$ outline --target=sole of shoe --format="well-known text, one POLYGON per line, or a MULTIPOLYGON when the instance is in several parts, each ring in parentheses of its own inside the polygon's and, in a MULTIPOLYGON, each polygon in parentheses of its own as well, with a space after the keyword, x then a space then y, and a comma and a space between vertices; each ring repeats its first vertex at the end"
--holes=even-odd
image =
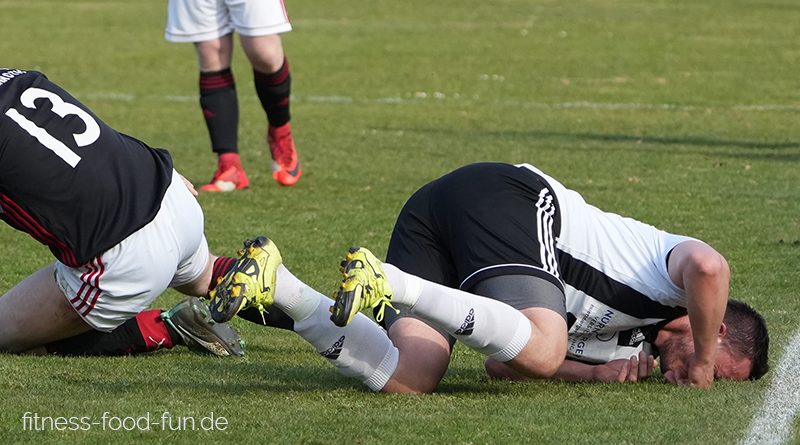
POLYGON ((242 273, 249 268, 252 267, 251 262, 256 261, 248 255, 250 248, 259 248, 267 245, 269 241, 265 236, 260 236, 254 239, 246 241, 243 254, 223 277, 212 292, 211 301, 209 307, 212 319, 218 323, 223 323, 232 319, 242 308, 246 302, 241 284, 229 284, 233 276, 238 273, 242 273), (238 290, 238 295, 233 294, 238 290))

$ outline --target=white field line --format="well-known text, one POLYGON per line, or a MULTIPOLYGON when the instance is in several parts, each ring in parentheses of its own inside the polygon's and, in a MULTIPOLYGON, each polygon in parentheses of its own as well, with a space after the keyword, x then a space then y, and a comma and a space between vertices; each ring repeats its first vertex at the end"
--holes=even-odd
POLYGON ((772 381, 763 399, 762 406, 753 419, 748 433, 741 441, 739 445, 778 445, 786 443, 792 438, 794 420, 800 410, 800 330, 798 330, 790 340, 777 367, 773 372, 772 381))
MULTIPOLYGON (((715 110, 730 110, 744 112, 800 112, 800 104, 736 104, 721 106, 686 105, 657 103, 621 103, 584 101, 564 102, 548 102, 483 99, 476 96, 466 96, 455 94, 450 96, 437 92, 430 93, 417 92, 399 96, 372 98, 359 98, 338 95, 322 96, 309 96, 293 95, 292 100, 298 102, 342 104, 351 104, 355 103, 368 104, 403 105, 434 103, 465 103, 490 104, 518 108, 547 109, 551 110, 572 109, 584 109, 612 111, 617 110, 653 110, 676 111, 715 110)), ((133 102, 141 101, 154 102, 196 102, 199 96, 189 95, 171 95, 167 96, 147 95, 140 95, 118 92, 98 92, 94 93, 78 94, 79 98, 98 101, 110 101, 133 102)))

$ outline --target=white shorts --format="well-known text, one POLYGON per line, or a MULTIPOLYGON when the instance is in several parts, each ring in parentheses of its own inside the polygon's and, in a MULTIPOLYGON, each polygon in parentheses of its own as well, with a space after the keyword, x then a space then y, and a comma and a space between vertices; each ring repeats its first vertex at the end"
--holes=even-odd
POLYGON ((245 36, 258 36, 278 34, 292 30, 283 0, 168 0, 168 15, 165 36, 166 40, 174 42, 200 42, 219 38, 234 31, 245 36))
POLYGON ((83 320, 93 328, 102 331, 110 331, 147 308, 167 288, 187 284, 199 278, 206 269, 209 259, 209 249, 204 235, 203 213, 195 197, 190 193, 177 173, 173 172, 172 182, 167 190, 158 213, 152 221, 85 265, 73 269, 57 261, 55 265, 55 276, 56 282, 70 303, 83 320))

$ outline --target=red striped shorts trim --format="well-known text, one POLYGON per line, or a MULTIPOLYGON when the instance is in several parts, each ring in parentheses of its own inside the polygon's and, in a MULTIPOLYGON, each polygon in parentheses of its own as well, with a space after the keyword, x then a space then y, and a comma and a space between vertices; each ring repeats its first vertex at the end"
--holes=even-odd
POLYGON ((105 265, 102 260, 102 256, 98 256, 85 265, 86 270, 81 276, 82 285, 75 297, 69 300, 77 312, 81 313, 84 317, 88 315, 96 305, 97 300, 102 292, 100 286, 100 280, 105 270, 105 265))

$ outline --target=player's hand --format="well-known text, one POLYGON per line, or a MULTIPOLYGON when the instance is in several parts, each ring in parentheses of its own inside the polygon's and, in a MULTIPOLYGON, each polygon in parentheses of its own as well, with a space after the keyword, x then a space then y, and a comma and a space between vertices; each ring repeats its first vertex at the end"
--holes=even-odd
POLYGON ((617 359, 601 365, 596 366, 594 372, 594 380, 604 382, 635 382, 649 378, 652 374, 656 364, 655 359, 652 355, 648 355, 641 350, 637 356, 633 356, 628 359, 617 359))
POLYGON ((714 378, 714 363, 706 364, 698 364, 693 361, 689 367, 689 385, 695 387, 704 388, 710 388, 713 386, 714 378))
POLYGON ((193 184, 181 174, 179 174, 180 177, 184 184, 190 192, 191 192, 193 196, 197 197, 198 193, 195 188, 193 184))
POLYGON ((678 385, 682 385, 706 389, 713 387, 714 375, 714 363, 702 363, 697 361, 693 358, 685 372, 682 370, 673 370, 667 371, 664 375, 665 379, 671 383, 678 385))

